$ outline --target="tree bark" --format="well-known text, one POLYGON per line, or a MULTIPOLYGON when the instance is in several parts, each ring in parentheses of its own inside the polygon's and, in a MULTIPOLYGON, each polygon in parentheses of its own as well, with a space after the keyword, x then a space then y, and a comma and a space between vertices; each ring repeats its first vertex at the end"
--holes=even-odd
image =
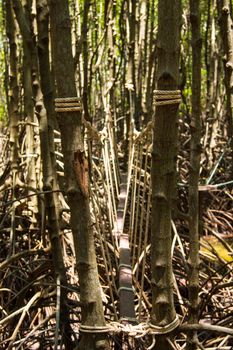
MULTIPOLYGON (((44 105, 39 79, 37 50, 32 29, 30 11, 26 14, 19 0, 15 1, 15 9, 17 12, 17 18, 23 39, 24 45, 30 53, 30 65, 26 68, 30 70, 31 84, 31 92, 33 95, 35 102, 35 110, 37 114, 39 122, 39 126, 41 153, 43 181, 43 191, 51 191, 45 194, 45 199, 46 213, 48 217, 48 222, 49 236, 52 248, 53 264, 56 277, 59 278, 62 287, 61 292, 60 317, 61 322, 60 327, 62 334, 65 333, 64 341, 67 349, 72 349, 71 333, 72 333, 69 321, 69 312, 67 306, 67 292, 65 287, 67 283, 60 239, 59 220, 59 207, 57 197, 56 199, 57 194, 51 192, 57 189, 56 178, 52 162, 50 148, 47 118, 47 114, 44 105)), ((45 17, 40 13, 40 21, 38 18, 38 46, 46 48, 45 42, 42 43, 42 38, 40 37, 46 38, 45 32, 41 33, 41 20, 46 27, 45 17)), ((40 1, 38 0, 37 7, 38 11, 44 9, 44 16, 46 10, 45 7, 46 3, 45 0, 40 1)), ((45 86, 43 70, 47 70, 47 84, 50 74, 44 61, 45 64, 40 70, 42 74, 43 87, 45 86)), ((48 35, 48 26, 47 28, 47 37, 48 35)), ((34 105, 33 107, 33 114, 34 112, 34 105)))
MULTIPOLYGON (((13 188, 12 195, 15 200, 15 187, 19 179, 18 175, 19 161, 19 109, 18 111, 19 103, 19 97, 18 74, 18 66, 17 43, 17 29, 12 6, 12 2, 9 0, 4 3, 5 8, 6 12, 6 32, 9 43, 10 52, 9 53, 9 90, 8 105, 10 136, 10 168, 12 179, 12 186, 13 188)), ((16 211, 14 206, 11 213, 11 228, 10 235, 11 247, 9 250, 9 256, 15 252, 15 217, 16 211)))
POLYGON ((9 85, 10 90, 9 95, 9 107, 10 129, 10 150, 11 170, 12 172, 18 169, 18 147, 19 149, 18 140, 18 133, 19 113, 18 109, 19 97, 18 74, 18 70, 17 39, 17 33, 15 21, 11 1, 9 0, 5 2, 6 12, 6 32, 9 42, 10 49, 9 80, 9 85))
POLYGON ((88 14, 91 3, 89 0, 85 0, 84 3, 83 16, 82 31, 81 36, 82 34, 83 54, 83 72, 84 76, 83 83, 83 101, 84 113, 85 119, 91 122, 91 117, 89 113, 88 106, 88 101, 89 93, 88 95, 89 90, 88 83, 88 43, 87 39, 88 25, 88 14))
POLYGON ((206 61, 208 61, 207 70, 207 94, 206 113, 206 117, 205 124, 208 131, 206 142, 204 146, 206 155, 206 160, 207 162, 206 167, 210 172, 213 167, 216 160, 214 150, 215 150, 218 131, 219 123, 219 117, 217 108, 217 104, 219 97, 219 60, 217 39, 216 24, 216 5, 218 1, 214 0, 211 0, 208 10, 209 11, 208 15, 210 23, 210 32, 209 39, 207 36, 207 44, 209 40, 209 50, 206 54, 206 61))
POLYGON ((67 280, 65 267, 60 239, 60 231, 59 218, 61 209, 57 191, 58 187, 55 164, 54 143, 54 117, 53 90, 49 60, 48 32, 49 14, 47 0, 36 0, 37 18, 38 42, 38 55, 39 71, 35 76, 40 72, 40 84, 38 80, 34 82, 34 88, 36 91, 36 111, 38 112, 40 135, 41 152, 43 176, 43 190, 46 192, 44 196, 47 218, 48 231, 52 249, 53 264, 56 277, 59 279, 61 287, 60 298, 60 310, 56 310, 61 314, 59 316, 60 322, 59 326, 62 337, 62 343, 64 343, 66 349, 73 349, 72 334, 72 330, 69 319, 69 310, 67 302, 67 280), (40 89, 41 82, 41 91, 40 89))
MULTIPOLYGON (((71 226, 74 240, 77 266, 79 277, 82 324, 86 326, 104 326, 105 324, 97 267, 95 252, 93 231, 90 213, 88 188, 88 184, 83 179, 88 177, 88 166, 84 151, 84 147, 82 131, 82 117, 81 112, 75 112, 71 113, 61 113, 59 116, 59 124, 61 132, 62 150, 63 150, 65 174, 68 202, 71 212, 71 226)), ((75 84, 74 65, 71 47, 71 29, 68 5, 68 2, 64 0, 50 0, 49 5, 50 11, 52 50, 58 97, 64 98, 77 96, 75 84)), ((83 333, 82 337, 77 349, 108 349, 108 343, 104 334, 96 334, 90 331, 90 333, 83 333)))
POLYGON ((154 28, 155 24, 155 0, 152 0, 151 5, 151 11, 150 15, 151 19, 150 23, 149 44, 148 42, 149 49, 148 60, 147 64, 146 77, 145 86, 146 84, 145 109, 146 109, 144 114, 145 120, 145 124, 147 124, 151 119, 153 108, 151 101, 153 98, 153 91, 154 87, 152 83, 153 83, 153 78, 155 70, 156 65, 155 52, 154 28))
MULTIPOLYGON (((200 146, 201 132, 201 121, 200 117, 201 113, 201 45, 200 22, 200 13, 199 9, 200 5, 200 0, 190 0, 190 18, 192 29, 192 108, 190 129, 191 129, 190 169, 189 186, 189 248, 188 271, 189 310, 189 323, 194 324, 198 323, 199 299, 199 209, 198 190, 200 166, 201 144, 200 146)), ((197 336, 196 332, 190 332, 188 335, 186 350, 193 350, 197 349, 197 336)))
POLYGON ((223 58, 225 74, 225 84, 227 99, 227 111, 226 109, 228 124, 228 136, 230 140, 231 150, 231 155, 232 163, 231 170, 229 176, 229 180, 231 180, 233 176, 233 23, 231 15, 230 5, 229 0, 222 0, 218 2, 218 10, 220 26, 222 40, 223 46, 223 58))
POLYGON ((133 122, 133 123, 138 124, 135 120, 135 114, 136 96, 136 92, 135 69, 135 34, 136 36, 135 29, 136 31, 135 25, 136 5, 136 1, 132 0, 128 0, 127 3, 127 44, 128 57, 127 76, 126 86, 128 90, 129 110, 129 124, 133 122))
MULTIPOLYGON (((175 191, 176 169, 177 143, 177 112, 178 104, 174 104, 163 106, 157 106, 154 118, 153 129, 152 174, 151 172, 152 186, 152 229, 151 238, 152 280, 152 305, 151 322, 156 326, 164 327, 172 322, 176 317, 176 312, 174 307, 173 292, 172 262, 171 251, 171 219, 172 203, 175 191)), ((179 0, 160 0, 158 4, 158 75, 157 90, 177 90, 178 86, 179 60, 180 47, 179 43, 180 35, 180 18, 181 12, 179 0)), ((161 334, 157 340, 154 349, 164 350, 172 347, 161 334)))
MULTIPOLYGON (((23 76, 24 98, 24 110, 26 129, 26 139, 27 173, 27 177, 26 181, 29 188, 28 194, 31 195, 29 207, 32 213, 32 221, 31 228, 33 228, 36 221, 36 215, 38 212, 38 203, 37 198, 34 193, 38 186, 36 167, 36 146, 34 140, 35 132, 34 127, 35 129, 34 101, 33 103, 32 77, 32 73, 31 69, 32 65, 32 49, 33 45, 30 34, 30 29, 25 19, 25 13, 22 5, 19 0, 12 1, 12 3, 16 18, 19 25, 22 36, 23 42, 23 76)), ((26 12, 30 6, 26 2, 25 7, 26 12)))

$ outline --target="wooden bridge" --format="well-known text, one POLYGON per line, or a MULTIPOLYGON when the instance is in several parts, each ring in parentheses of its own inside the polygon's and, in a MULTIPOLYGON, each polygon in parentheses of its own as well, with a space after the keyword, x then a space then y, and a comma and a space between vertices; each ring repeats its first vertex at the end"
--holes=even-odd
POLYGON ((122 322, 135 324, 148 318, 150 313, 151 305, 149 296, 150 292, 150 267, 148 263, 150 248, 150 217, 151 197, 150 174, 152 132, 151 123, 140 133, 134 133, 130 143, 131 147, 129 154, 128 172, 120 172, 117 155, 117 151, 114 140, 113 126, 109 120, 100 133, 86 122, 86 144, 88 154, 92 154, 92 193, 91 198, 92 208, 95 218, 95 228, 102 251, 102 256, 106 271, 106 289, 109 294, 114 312, 114 319, 122 322), (118 302, 116 307, 116 299, 118 302))

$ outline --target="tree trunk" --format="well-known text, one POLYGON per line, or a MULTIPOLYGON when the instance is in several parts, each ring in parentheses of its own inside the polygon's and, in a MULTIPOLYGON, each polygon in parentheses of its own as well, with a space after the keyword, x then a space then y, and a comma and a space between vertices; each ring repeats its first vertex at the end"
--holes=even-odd
MULTIPOLYGON (((35 127, 36 127, 34 111, 33 93, 32 86, 32 74, 31 69, 32 65, 32 50, 33 44, 31 39, 30 32, 28 25, 25 20, 25 13, 20 1, 16 0, 12 2, 12 3, 16 18, 19 25, 23 40, 23 77, 24 99, 24 110, 26 129, 26 145, 27 177, 26 182, 29 189, 28 194, 31 195, 29 207, 32 213, 32 221, 31 228, 34 228, 36 221, 36 215, 38 212, 38 204, 37 197, 33 194, 37 188, 37 174, 38 172, 36 168, 36 158, 39 154, 36 154, 36 146, 34 141, 35 135, 35 127)), ((29 6, 26 2, 25 7, 25 11, 28 11, 29 6)))
POLYGON ((10 0, 5 2, 6 12, 6 31, 9 42, 10 49, 9 82, 10 86, 9 101, 9 107, 10 129, 10 145, 11 153, 10 151, 11 169, 12 172, 18 169, 18 147, 19 149, 18 141, 18 137, 19 129, 18 131, 19 115, 18 107, 19 99, 18 74, 18 68, 17 66, 18 62, 17 49, 17 45, 16 38, 17 34, 14 16, 12 8, 12 4, 10 0))
MULTIPOLYGON (((88 166, 84 151, 82 131, 82 117, 81 112, 59 113, 59 124, 61 132, 62 147, 64 158, 65 175, 68 200, 71 212, 71 225, 75 246, 76 259, 80 285, 80 297, 82 308, 82 325, 87 327, 104 326, 105 324, 97 267, 95 252, 93 231, 90 213, 88 183, 86 180, 88 176, 88 166)), ((50 8, 51 32, 54 68, 57 86, 58 97, 62 98, 73 97, 77 96, 76 92, 74 70, 74 65, 71 48, 71 28, 69 15, 68 2, 64 0, 50 0, 49 4, 50 8)), ((94 329, 87 333, 83 333, 77 349, 108 349, 108 344, 105 334, 95 334, 94 329)))
MULTIPOLYGON (((38 56, 41 86, 41 91, 39 81, 34 81, 34 88, 36 91, 36 111, 38 112, 40 135, 41 152, 43 175, 43 186, 45 203, 47 218, 48 231, 52 249, 53 265, 56 277, 61 285, 60 298, 60 309, 57 304, 57 310, 60 322, 59 326, 62 337, 62 342, 67 350, 73 349, 73 345, 71 337, 72 333, 69 318, 69 310, 67 302, 67 283, 66 272, 63 257, 62 248, 60 240, 60 228, 59 224, 60 206, 57 190, 58 188, 55 164, 54 145, 54 118, 53 91, 49 61, 48 32, 48 22, 49 16, 47 0, 37 0, 36 4, 37 10, 38 47, 38 56), (43 101, 42 99, 43 92, 43 101)), ((34 76, 38 76, 38 72, 34 76)))
MULTIPOLYGON (((189 186, 189 232, 190 237, 189 246, 188 273, 189 307, 189 323, 198 323, 199 299, 199 211, 198 190, 200 166, 200 161, 201 147, 200 143, 201 133, 201 122, 200 118, 201 110, 201 48, 200 21, 200 14, 199 12, 200 0, 190 0, 190 18, 192 29, 192 106, 191 123, 190 127, 191 131, 190 171, 189 186)), ((194 350, 198 348, 197 341, 197 336, 196 332, 191 332, 188 335, 186 350, 194 350)))
MULTIPOLYGON (((60 241, 59 218, 59 207, 58 202, 56 199, 57 194, 52 192, 52 191, 57 189, 56 178, 53 168, 51 156, 48 129, 46 110, 44 106, 42 93, 40 87, 38 67, 38 59, 37 55, 36 44, 33 39, 33 35, 31 23, 30 12, 26 15, 19 1, 15 1, 15 9, 17 12, 17 18, 23 39, 24 45, 28 47, 31 59, 29 67, 31 79, 31 89, 35 102, 35 109, 37 113, 39 124, 40 140, 42 164, 43 182, 43 190, 47 192, 45 195, 45 201, 46 211, 48 218, 48 223, 49 235, 52 249, 53 263, 55 274, 59 280, 62 287, 61 292, 61 302, 58 311, 61 314, 59 318, 61 322, 60 326, 62 334, 66 334, 64 341, 67 349, 72 349, 71 334, 71 330, 69 322, 69 312, 67 306, 67 290, 63 287, 67 284, 65 272, 65 269, 60 241)), ((46 25, 45 17, 40 14, 40 20, 38 20, 38 37, 39 41, 38 46, 45 49, 46 47, 45 43, 41 41, 41 37, 46 38, 45 32, 41 33, 41 25, 46 25)), ((38 10, 44 9, 44 16, 46 11, 45 4, 45 0, 40 1, 38 0, 38 10)), ((45 85, 43 71, 47 69, 46 64, 41 69, 43 85, 45 85)), ((50 75, 51 74, 47 71, 47 84, 50 75)))
POLYGON ((207 161, 207 165, 208 171, 211 171, 214 165, 215 161, 215 150, 218 131, 219 124, 218 123, 219 117, 217 109, 218 94, 219 70, 219 60, 217 40, 216 23, 215 12, 216 14, 216 0, 211 0, 210 8, 208 8, 210 20, 210 37, 206 39, 210 41, 209 47, 209 51, 207 54, 207 58, 209 55, 209 59, 207 69, 207 94, 206 117, 205 123, 207 130, 208 134, 206 140, 206 144, 204 145, 207 161))
POLYGON ((229 0, 222 0, 218 2, 218 9, 220 26, 221 34, 223 45, 223 51, 224 55, 223 56, 225 75, 225 84, 227 99, 227 108, 226 113, 227 111, 228 129, 228 136, 231 141, 230 143, 231 147, 231 155, 232 163, 231 170, 229 176, 230 181, 233 177, 233 23, 231 15, 230 6, 229 0))
POLYGON ((138 10, 139 14, 138 37, 138 49, 136 57, 137 63, 137 74, 136 87, 137 91, 136 106, 136 114, 135 118, 138 122, 139 126, 143 125, 142 124, 142 116, 143 112, 144 112, 142 108, 143 104, 143 88, 145 84, 145 78, 146 74, 145 65, 147 61, 147 47, 146 38, 148 26, 148 17, 147 19, 149 3, 145 0, 141 0, 139 3, 139 8, 138 10))
POLYGON ((136 2, 133 0, 128 0, 127 3, 127 43, 128 55, 127 60, 128 58, 127 77, 126 86, 128 90, 129 110, 129 125, 133 122, 137 123, 135 120, 135 112, 136 96, 136 92, 135 69, 135 30, 136 30, 135 26, 135 22, 136 2))
MULTIPOLYGON (((177 112, 178 104, 157 106, 154 118, 153 133, 152 170, 151 176, 152 182, 152 231, 151 235, 152 279, 152 309, 151 320, 153 325, 161 327, 165 327, 171 324, 176 318, 176 312, 174 307, 173 292, 172 260, 171 253, 171 221, 172 201, 174 197, 176 176, 177 136, 177 112)), ((179 0, 160 0, 158 4, 158 79, 157 86, 158 90, 177 90, 178 84, 179 60, 180 18, 181 12, 179 0)), ((166 340, 166 336, 160 335, 157 340, 154 349, 164 350, 172 347, 166 340)))
POLYGON ((88 15, 89 9, 91 4, 89 0, 84 1, 83 17, 82 30, 82 34, 83 54, 83 72, 84 76, 83 83, 83 101, 84 113, 85 119, 91 122, 91 119, 88 108, 88 96, 89 98, 88 89, 89 91, 88 84, 88 43, 87 39, 88 25, 88 15))
POLYGON ((146 79, 145 83, 146 87, 145 100, 145 124, 147 124, 151 119, 153 108, 151 101, 153 97, 153 91, 154 87, 152 83, 154 79, 152 79, 154 75, 153 70, 155 71, 156 64, 155 55, 154 31, 155 21, 155 3, 154 5, 155 0, 152 0, 151 7, 151 12, 150 16, 151 18, 150 25, 149 42, 148 47, 149 45, 149 54, 147 66, 146 79))
MULTIPOLYGON (((19 142, 18 138, 19 132, 19 112, 18 108, 19 100, 18 72, 17 39, 17 32, 15 20, 13 11, 12 7, 12 3, 10 0, 5 2, 6 16, 6 32, 9 42, 10 51, 9 54, 9 100, 8 104, 9 112, 10 142, 10 165, 12 180, 12 185, 13 189, 12 194, 14 200, 15 198, 15 187, 19 179, 18 175, 19 153, 19 142)), ((15 252, 15 217, 16 211, 14 206, 11 213, 11 229, 10 234, 11 248, 9 251, 9 256, 15 252)))

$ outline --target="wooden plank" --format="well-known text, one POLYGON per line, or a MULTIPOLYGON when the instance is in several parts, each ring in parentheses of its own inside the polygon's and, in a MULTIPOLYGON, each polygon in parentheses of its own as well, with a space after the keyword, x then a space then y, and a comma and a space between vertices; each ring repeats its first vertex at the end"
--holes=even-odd
POLYGON ((132 270, 130 253, 129 240, 129 236, 123 232, 124 228, 123 215, 124 217, 124 210, 127 192, 127 174, 122 174, 121 179, 120 192, 117 213, 117 219, 115 232, 119 239, 120 262, 119 267, 119 302, 120 318, 122 322, 130 323, 134 324, 137 323, 135 314, 134 301, 134 293, 132 285, 132 270))

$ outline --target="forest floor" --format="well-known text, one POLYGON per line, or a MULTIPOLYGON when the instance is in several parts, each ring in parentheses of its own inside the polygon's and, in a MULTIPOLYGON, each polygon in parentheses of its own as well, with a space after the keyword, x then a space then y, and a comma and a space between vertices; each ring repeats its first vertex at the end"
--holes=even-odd
MULTIPOLYGON (((1 238, 0 243, 0 268, 1 274, 0 297, 1 301, 0 334, 0 349, 49 349, 56 337, 58 344, 62 342, 62 337, 57 327, 57 311, 59 307, 59 287, 54 275, 50 244, 48 239, 42 192, 37 195, 39 209, 34 221, 31 215, 29 189, 20 182, 14 186, 9 162, 5 156, 1 163, 0 178, 0 198, 1 202, 0 217, 1 238)), ((92 209, 99 275, 102 288, 107 323, 117 321, 122 316, 136 317, 139 322, 148 321, 151 310, 150 226, 148 215, 150 208, 149 201, 150 197, 149 168, 139 169, 138 163, 132 168, 135 174, 128 177, 129 183, 124 188, 126 207, 120 200, 118 208, 118 225, 125 214, 124 232, 120 227, 121 244, 116 243, 116 234, 112 236, 111 224, 107 219, 106 209, 111 205, 110 197, 114 197, 114 193, 106 194, 98 179, 94 182, 100 187, 93 187, 92 209), (126 305, 129 290, 119 296, 119 288, 124 287, 132 288, 131 282, 134 289, 129 293, 134 300, 126 305), (132 249, 119 250, 124 243, 124 236, 128 233, 127 243, 132 249), (122 284, 121 276, 124 272, 128 273, 129 280, 122 284), (135 176, 137 171, 135 188, 129 186, 135 176), (122 267, 130 268, 131 263, 132 271, 123 271, 122 267), (126 251, 131 254, 131 262, 129 255, 123 256, 126 251), (135 231, 135 237, 129 234, 135 231), (100 238, 104 231, 104 239, 100 238)), ((200 322, 233 328, 233 308, 232 304, 233 292, 232 270, 233 266, 233 196, 232 187, 226 186, 222 188, 213 185, 200 187, 200 309, 199 314, 200 322)), ((176 310, 182 323, 187 321, 188 300, 187 287, 187 261, 189 241, 187 221, 183 218, 175 218, 173 224, 173 247, 174 291, 176 310)), ((68 303, 74 335, 74 339, 78 337, 80 320, 80 311, 79 292, 73 240, 69 222, 69 212, 64 196, 60 196, 64 209, 61 218, 61 240, 68 281, 68 303)), ((233 344, 233 338, 228 335, 220 336, 207 331, 200 331, 199 340, 205 349, 229 349, 233 344)), ((115 350, 117 344, 124 344, 124 349, 144 349, 152 342, 149 336, 134 338, 127 333, 124 337, 116 335, 110 337, 115 350)), ((187 209, 187 190, 185 186, 178 189, 179 201, 179 208, 184 214, 187 209)), ((176 337, 176 347, 181 350, 186 339, 182 334, 176 337)), ((3 154, 7 155, 8 145, 5 136, 1 138, 3 154)), ((144 165, 151 160, 146 160, 147 155, 142 152, 144 165)), ((93 165, 93 171, 96 175, 99 171, 93 165)), ((25 178, 22 171, 18 178, 25 178)), ((116 197, 116 207, 119 202, 116 197)))

